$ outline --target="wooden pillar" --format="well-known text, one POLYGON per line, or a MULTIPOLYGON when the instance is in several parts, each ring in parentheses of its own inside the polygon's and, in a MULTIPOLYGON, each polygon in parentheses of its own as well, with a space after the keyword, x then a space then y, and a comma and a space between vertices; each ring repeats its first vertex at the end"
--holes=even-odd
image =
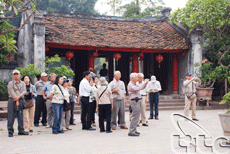
POLYGON ((87 69, 92 68, 93 68, 93 73, 94 71, 94 56, 90 54, 89 57, 89 68, 87 69))
POLYGON ((137 54, 133 54, 132 60, 133 58, 132 68, 132 72, 137 73, 139 73, 139 66, 138 62, 139 64, 138 59, 138 55, 137 54))
POLYGON ((175 52, 173 55, 173 66, 172 73, 172 77, 173 85, 172 83, 173 89, 173 93, 177 94, 178 92, 178 87, 179 89, 178 84, 178 62, 177 55, 175 52))
POLYGON ((108 69, 108 73, 109 81, 112 81, 113 80, 114 70, 113 56, 113 54, 108 54, 109 62, 108 66, 109 64, 108 69))

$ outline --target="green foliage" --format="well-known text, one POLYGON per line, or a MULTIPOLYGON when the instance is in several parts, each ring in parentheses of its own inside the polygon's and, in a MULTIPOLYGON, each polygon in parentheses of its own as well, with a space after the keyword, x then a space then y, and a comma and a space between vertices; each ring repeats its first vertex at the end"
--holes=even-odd
MULTIPOLYGON (((230 105, 230 92, 228 92, 228 93, 224 95, 220 103, 221 104, 226 104, 230 105)), ((229 109, 228 108, 227 113, 229 113, 230 111, 230 106, 229 109)))
POLYGON ((94 7, 97 1, 98 0, 38 0, 39 5, 38 8, 38 9, 50 11, 62 12, 69 13, 87 14, 100 14, 95 11, 94 7))
MULTIPOLYGON (((163 9, 164 2, 161 0, 153 0, 155 1, 149 0, 134 0, 130 3, 122 6, 118 6, 117 10, 116 8, 117 13, 121 14, 124 17, 140 17, 140 18, 144 17, 155 16, 155 17, 160 15, 161 13, 160 14, 161 9, 163 9), (144 7, 146 8, 142 11, 141 8, 144 7)), ((112 5, 111 7, 113 7, 112 5)))
POLYGON ((62 67, 53 67, 49 68, 49 73, 54 73, 58 75, 66 76, 67 77, 71 77, 69 76, 74 77, 75 76, 75 72, 74 74, 73 70, 69 69, 67 66, 63 65, 60 66, 62 67))
POLYGON ((0 96, 2 96, 7 92, 7 88, 5 87, 7 87, 5 82, 3 81, 5 80, 0 79, 0 96))
MULTIPOLYGON (((16 43, 15 39, 14 41, 15 33, 16 32, 10 32, 0 35, 0 67, 4 65, 9 63, 7 59, 5 58, 9 55, 13 53, 11 52, 16 52, 15 48, 16 49, 17 49, 15 45, 16 43)), ((6 21, 1 21, 0 19, 0 31, 1 31, 14 28, 15 27, 11 25, 6 21)))
POLYGON ((33 65, 35 64, 29 64, 24 68, 20 68, 22 67, 15 68, 19 70, 21 75, 23 76, 28 75, 32 77, 36 77, 37 75, 38 74, 42 72, 42 71, 35 66, 33 65))
POLYGON ((75 75, 75 73, 71 69, 64 65, 63 65, 60 67, 50 67, 48 66, 56 63, 57 63, 61 61, 61 59, 57 53, 54 57, 49 57, 51 58, 46 57, 44 61, 45 63, 46 69, 46 73, 51 74, 49 73, 54 73, 58 75, 64 75, 62 76, 71 77, 69 76, 74 77, 75 75))
POLYGON ((202 79, 202 87, 213 87, 213 86, 215 82, 223 80, 226 77, 228 77, 228 73, 229 71, 227 67, 226 66, 222 66, 212 67, 212 64, 208 62, 204 63, 206 64, 203 64, 201 68, 202 74, 201 81, 202 79))
POLYGON ((200 26, 205 26, 209 27, 211 31, 213 31, 222 27, 227 23, 229 24, 230 22, 228 18, 226 17, 226 13, 229 9, 230 1, 226 0, 191 0, 187 2, 186 7, 181 9, 179 7, 171 16, 171 18, 170 22, 173 23, 181 22, 184 25, 188 27, 191 32, 195 27, 200 26))

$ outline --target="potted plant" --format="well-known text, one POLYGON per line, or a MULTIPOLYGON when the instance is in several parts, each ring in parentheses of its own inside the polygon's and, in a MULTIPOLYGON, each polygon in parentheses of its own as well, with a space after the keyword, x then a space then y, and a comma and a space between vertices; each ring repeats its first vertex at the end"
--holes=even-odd
MULTIPOLYGON (((201 83, 200 87, 196 88, 197 92, 197 98, 200 100, 205 100, 209 101, 212 100, 212 93, 214 88, 213 87, 215 82, 220 81, 227 77, 228 75, 228 68, 225 66, 220 65, 222 66, 213 67, 211 63, 210 62, 206 62, 206 63, 202 65, 201 70, 202 74, 201 78, 202 84, 201 83)), ((198 65, 194 66, 197 67, 197 66, 198 65)), ((208 103, 207 104, 208 106, 208 103)))
MULTIPOLYGON (((229 107, 227 111, 223 112, 219 112, 219 114, 218 112, 220 120, 223 131, 225 136, 230 136, 230 113, 229 115, 230 111, 230 90, 228 93, 224 95, 221 102, 219 103, 221 104, 225 104, 229 107)), ((228 77, 228 80, 230 84, 230 77, 228 77)))

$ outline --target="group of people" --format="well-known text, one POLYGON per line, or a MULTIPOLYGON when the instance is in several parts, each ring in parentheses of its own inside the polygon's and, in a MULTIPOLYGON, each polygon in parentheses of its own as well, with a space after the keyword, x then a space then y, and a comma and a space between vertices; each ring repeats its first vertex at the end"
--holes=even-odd
POLYGON ((35 127, 39 127, 39 121, 44 126, 48 128, 52 128, 54 134, 63 133, 64 130, 71 130, 68 125, 76 125, 74 122, 74 108, 75 98, 77 94, 76 89, 72 86, 73 82, 72 79, 68 79, 60 75, 57 76, 53 73, 48 76, 45 72, 44 72, 37 76, 38 80, 33 86, 32 81, 29 75, 26 75, 21 78, 21 73, 17 70, 13 70, 12 74, 13 80, 9 82, 7 87, 8 91, 9 98, 8 105, 8 121, 7 125, 9 137, 13 137, 14 130, 13 126, 15 118, 19 119, 18 120, 18 135, 29 135, 29 132, 33 132, 33 124, 35 127), (71 109, 67 111, 63 111, 63 106, 64 100, 71 104, 71 109), (40 121, 41 113, 42 113, 42 120, 40 121), (23 105, 26 102, 27 106, 23 105))
MULTIPOLYGON (((120 80, 121 76, 120 71, 114 71, 114 78, 109 84, 105 77, 98 77, 88 71, 83 73, 83 78, 79 85, 78 104, 81 105, 81 116, 82 130, 87 130, 94 131, 96 126, 95 117, 96 111, 98 111, 100 132, 110 133, 118 128, 119 125, 121 129, 128 129, 125 120, 125 104, 130 103, 130 126, 128 136, 138 136, 141 134, 136 130, 140 123, 143 126, 148 126, 148 122, 145 114, 146 110, 146 103, 150 103, 150 115, 148 120, 154 119, 159 120, 159 113, 158 109, 159 101, 159 92, 162 91, 160 82, 156 80, 156 76, 151 76, 151 80, 145 79, 143 73, 130 73, 130 81, 127 86, 128 96, 129 96, 127 100, 126 94, 127 94, 124 82, 120 80), (104 122, 106 122, 106 127, 104 126, 104 122)), ((52 128, 52 133, 55 134, 63 133, 67 130, 71 130, 70 125, 76 125, 74 122, 74 104, 76 103, 77 93, 76 89, 72 86, 73 80, 53 73, 48 76, 44 71, 41 75, 41 78, 33 85, 29 75, 24 76, 20 80, 20 73, 17 69, 12 72, 13 80, 8 83, 8 92, 9 96, 8 107, 8 123, 7 125, 9 137, 13 137, 14 130, 13 125, 16 117, 18 120, 18 135, 27 135, 31 132, 33 132, 33 125, 39 127, 40 118, 42 112, 42 118, 41 123, 48 128, 52 128), (28 105, 27 109, 23 107, 24 100, 28 105), (70 109, 66 109, 65 105, 69 103, 70 109)), ((192 116, 193 120, 198 120, 195 115, 194 100, 195 89, 200 83, 200 78, 191 78, 191 74, 186 74, 187 79, 184 83, 186 92, 185 105, 185 115, 188 116, 188 111, 191 104, 192 104, 192 116)))

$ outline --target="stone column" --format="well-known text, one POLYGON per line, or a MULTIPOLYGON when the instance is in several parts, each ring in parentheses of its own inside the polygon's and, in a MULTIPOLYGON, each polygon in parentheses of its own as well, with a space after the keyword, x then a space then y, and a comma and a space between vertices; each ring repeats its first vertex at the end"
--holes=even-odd
MULTIPOLYGON (((18 55, 17 53, 18 63, 19 67, 25 67, 30 63, 34 63, 34 51, 33 36, 32 31, 33 15, 28 22, 25 26, 24 24, 24 28, 19 31, 18 39, 17 43, 18 49, 18 55)), ((22 26, 30 15, 34 12, 30 11, 26 11, 21 13, 21 21, 20 25, 22 26)))
POLYGON ((137 54, 133 54, 133 59, 132 68, 132 72, 139 73, 139 64, 137 63, 139 63, 137 54))
POLYGON ((175 52, 173 55, 173 62, 172 66, 173 64, 172 73, 172 80, 173 84, 172 82, 173 89, 173 93, 175 94, 178 94, 178 62, 177 55, 175 52))
POLYGON ((44 70, 45 70, 45 63, 43 61, 45 58, 45 25, 44 16, 42 14, 36 13, 34 17, 33 31, 34 37, 34 63, 39 69, 44 70))
POLYGON ((192 46, 191 53, 191 63, 189 63, 193 66, 189 66, 189 70, 190 72, 191 73, 196 75, 197 74, 199 78, 201 76, 201 72, 200 69, 202 65, 202 53, 203 37, 203 32, 201 28, 197 28, 197 29, 192 31, 190 39, 191 39, 192 46), (197 67, 195 67, 195 64, 199 64, 199 66, 197 67))

